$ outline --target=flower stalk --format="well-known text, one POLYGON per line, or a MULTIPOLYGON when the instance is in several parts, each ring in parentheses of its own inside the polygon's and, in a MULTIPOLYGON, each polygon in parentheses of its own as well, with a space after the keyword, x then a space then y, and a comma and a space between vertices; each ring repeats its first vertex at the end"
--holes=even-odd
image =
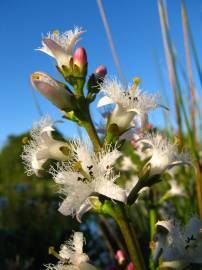
POLYGON ((122 203, 118 203, 114 204, 110 201, 105 201, 105 202, 102 207, 102 213, 107 214, 114 218, 114 219, 119 227, 125 240, 125 242, 127 246, 131 261, 135 266, 136 270, 142 270, 146 269, 144 263, 143 259, 142 259, 138 241, 130 225, 128 217, 126 213, 126 209, 122 203))
POLYGON ((96 152, 100 152, 99 151, 101 148, 101 144, 95 128, 93 123, 89 109, 88 107, 87 109, 87 116, 88 120, 82 122, 83 126, 86 130, 94 146, 96 152))

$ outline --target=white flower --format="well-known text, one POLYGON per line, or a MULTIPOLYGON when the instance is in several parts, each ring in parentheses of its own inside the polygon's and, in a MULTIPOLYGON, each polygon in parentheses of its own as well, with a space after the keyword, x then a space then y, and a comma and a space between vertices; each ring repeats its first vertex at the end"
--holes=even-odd
POLYGON ((53 169, 52 172, 55 182, 61 186, 60 193, 64 194, 66 197, 60 206, 59 209, 60 212, 65 215, 76 214, 79 221, 82 215, 82 214, 92 208, 90 200, 92 195, 101 194, 112 199, 124 202, 126 201, 126 195, 124 190, 114 183, 119 175, 114 175, 112 171, 112 167, 117 159, 122 154, 116 149, 112 149, 109 147, 106 151, 102 150, 101 152, 96 155, 92 150, 90 146, 81 141, 72 143, 72 150, 74 154, 73 158, 74 162, 70 162, 69 164, 61 166, 56 170, 53 169))
POLYGON ((48 116, 44 116, 39 122, 35 123, 33 127, 30 132, 31 138, 28 144, 24 145, 23 152, 21 156, 25 165, 26 169, 28 175, 37 174, 35 175, 40 176, 40 171, 43 170, 43 166, 48 159, 52 159, 60 161, 63 161, 67 159, 67 155, 65 153, 68 147, 67 143, 53 139, 51 132, 54 131, 53 124, 53 120, 48 116))
POLYGON ((125 171, 137 171, 137 165, 132 162, 131 158, 130 158, 126 156, 124 156, 122 162, 121 160, 121 165, 120 170, 125 171))
POLYGON ((51 270, 95 270, 96 268, 92 265, 88 263, 89 259, 88 255, 84 253, 83 252, 83 244, 84 240, 83 233, 79 232, 74 232, 74 233, 71 240, 67 241, 66 243, 61 246, 61 250, 59 251, 59 255, 58 257, 60 258, 59 262, 55 265, 52 264, 46 265, 46 269, 51 270))
POLYGON ((110 124, 114 123, 118 125, 121 130, 127 129, 136 114, 142 115, 160 106, 158 103, 159 95, 155 95, 149 94, 138 89, 134 90, 132 86, 125 87, 121 85, 121 83, 116 79, 109 80, 107 77, 101 85, 101 90, 105 95, 99 101, 97 106, 99 107, 111 104, 117 104, 110 118, 110 124))
POLYGON ((170 186, 170 189, 167 191, 163 197, 164 199, 167 198, 179 196, 186 196, 186 194, 185 190, 183 186, 178 184, 178 182, 174 179, 172 179, 169 181, 168 182, 170 186))
POLYGON ((156 259, 162 252, 162 258, 164 261, 163 266, 168 266, 174 269, 183 269, 191 264, 202 264, 202 243, 201 232, 202 224, 200 220, 196 217, 192 217, 187 225, 183 228, 177 223, 173 220, 161 221, 156 224, 157 232, 157 245, 158 253, 155 249, 155 255, 156 259))
POLYGON ((48 33, 47 36, 42 39, 42 47, 36 50, 39 50, 43 52, 56 59, 57 62, 59 67, 66 66, 68 66, 73 52, 73 48, 78 41, 80 36, 84 31, 77 27, 76 26, 74 30, 67 31, 61 34, 60 35, 58 31, 54 31, 53 33, 48 33))
POLYGON ((188 164, 190 165, 189 160, 187 154, 181 153, 178 152, 178 146, 175 142, 175 144, 171 143, 168 139, 163 137, 160 133, 156 133, 156 134, 153 133, 140 140, 140 141, 145 143, 148 147, 147 155, 150 155, 151 157, 147 164, 150 168, 150 176, 158 175, 162 174, 165 170, 172 168, 172 167, 177 165, 188 164))

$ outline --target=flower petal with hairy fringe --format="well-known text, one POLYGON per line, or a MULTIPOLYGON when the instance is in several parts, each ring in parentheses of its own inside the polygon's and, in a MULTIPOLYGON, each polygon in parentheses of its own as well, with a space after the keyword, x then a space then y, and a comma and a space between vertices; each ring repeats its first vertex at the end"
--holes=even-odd
POLYGON ((44 116, 40 121, 35 123, 30 131, 31 137, 28 144, 24 145, 23 152, 21 156, 26 169, 28 175, 36 174, 37 176, 41 176, 41 171, 44 170, 43 166, 47 160, 51 159, 59 161, 63 161, 67 159, 67 157, 61 150, 62 147, 68 147, 67 143, 53 139, 52 134, 51 134, 54 130, 53 126, 54 122, 49 116, 44 116))
POLYGON ((68 66, 73 53, 72 51, 74 46, 75 46, 79 39, 81 34, 85 32, 80 29, 82 28, 75 27, 75 29, 73 30, 67 31, 61 34, 60 35, 58 31, 54 31, 53 33, 48 33, 47 36, 42 39, 42 47, 38 49, 37 50, 41 51, 56 59, 58 66, 68 66))
POLYGON ((117 201, 126 202, 126 194, 125 190, 118 186, 115 182, 118 176, 113 174, 113 166, 116 160, 120 157, 121 153, 115 148, 108 147, 105 151, 103 150, 96 155, 93 151, 92 147, 89 144, 82 141, 74 141, 71 143, 71 147, 73 154, 72 161, 68 164, 64 164, 56 169, 52 169, 51 172, 55 181, 61 189, 58 191, 66 197, 59 208, 60 212, 65 215, 76 214, 80 222, 83 214, 87 211, 91 209, 91 206, 89 198, 95 195, 97 196, 102 195, 117 201))

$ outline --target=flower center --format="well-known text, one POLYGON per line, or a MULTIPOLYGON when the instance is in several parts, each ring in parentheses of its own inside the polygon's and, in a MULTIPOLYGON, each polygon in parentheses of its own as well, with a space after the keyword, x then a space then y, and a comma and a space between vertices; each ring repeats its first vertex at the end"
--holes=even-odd
POLYGON ((84 177, 78 176, 77 179, 79 181, 81 181, 85 183, 92 182, 90 181, 94 179, 93 165, 91 164, 92 165, 87 165, 88 172, 87 172, 80 167, 78 170, 78 172, 80 172, 83 176, 84 177))

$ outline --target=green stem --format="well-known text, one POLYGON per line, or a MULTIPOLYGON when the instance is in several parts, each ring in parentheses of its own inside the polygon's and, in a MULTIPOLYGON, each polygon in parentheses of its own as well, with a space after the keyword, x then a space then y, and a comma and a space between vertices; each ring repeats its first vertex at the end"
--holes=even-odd
POLYGON ((73 85, 74 89, 76 92, 77 97, 85 96, 84 95, 83 90, 85 83, 85 78, 78 78, 75 84, 73 85))
MULTIPOLYGON (((157 221, 156 209, 155 196, 155 190, 152 188, 150 188, 149 194, 150 200, 149 213, 150 231, 150 243, 152 244, 154 239, 155 231, 155 225, 157 221)), ((150 268, 151 270, 155 270, 155 264, 153 260, 153 256, 154 250, 151 245, 150 254, 150 258, 149 262, 150 268)))
POLYGON ((156 216, 156 210, 153 208, 152 207, 149 211, 150 223, 150 239, 152 242, 153 238, 153 237, 155 233, 156 216))
POLYGON ((101 147, 100 141, 99 139, 95 128, 89 111, 89 107, 87 110, 88 116, 88 120, 82 123, 88 134, 94 146, 96 152, 99 152, 101 147))
POLYGON ((115 204, 110 201, 106 201, 102 208, 103 212, 103 213, 107 214, 113 217, 120 229, 125 240, 125 242, 127 246, 131 261, 134 265, 136 270, 142 270, 146 269, 144 265, 143 259, 141 258, 141 254, 138 242, 135 234, 132 230, 130 226, 126 212, 123 204, 118 202, 115 204))
POLYGON ((145 182, 143 180, 139 180, 129 195, 127 201, 128 204, 130 205, 134 203, 138 196, 138 192, 145 186, 145 182))

